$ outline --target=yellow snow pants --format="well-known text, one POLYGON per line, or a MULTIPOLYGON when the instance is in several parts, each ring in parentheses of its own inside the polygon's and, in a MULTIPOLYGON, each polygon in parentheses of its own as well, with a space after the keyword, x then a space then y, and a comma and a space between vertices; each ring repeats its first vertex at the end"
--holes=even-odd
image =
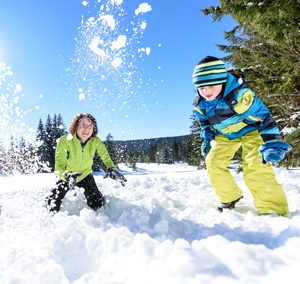
POLYGON ((261 155, 258 148, 264 143, 257 130, 253 131, 238 139, 232 140, 220 135, 215 135, 216 145, 211 149, 206 158, 206 165, 210 181, 220 202, 225 203, 233 201, 237 199, 243 195, 241 190, 235 181, 228 168, 231 160, 240 147, 242 147, 242 154, 243 178, 252 195, 254 200, 254 204, 257 209, 259 214, 266 214, 275 213, 279 215, 284 215, 288 213, 288 206, 285 194, 281 186, 276 180, 272 166, 268 163, 264 165, 261 161, 261 155))

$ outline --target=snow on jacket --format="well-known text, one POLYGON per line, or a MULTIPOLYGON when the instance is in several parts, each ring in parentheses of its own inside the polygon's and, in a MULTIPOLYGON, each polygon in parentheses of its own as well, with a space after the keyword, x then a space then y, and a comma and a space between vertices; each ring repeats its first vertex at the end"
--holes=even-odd
POLYGON ((230 73, 228 73, 227 81, 224 88, 224 92, 215 99, 211 101, 207 101, 200 96, 194 106, 194 112, 200 122, 200 127, 201 131, 200 135, 202 138, 212 140, 215 136, 217 134, 225 136, 232 140, 239 138, 252 131, 258 130, 264 142, 275 142, 283 140, 279 130, 269 110, 259 98, 248 88, 243 86, 242 79, 230 73))
POLYGON ((65 174, 68 172, 80 172, 83 174, 75 180, 78 182, 83 179, 87 176, 92 173, 93 158, 96 152, 98 153, 104 164, 107 168, 112 168, 117 169, 110 157, 105 146, 99 137, 90 137, 84 146, 82 145, 80 141, 76 136, 69 133, 59 138, 58 141, 55 153, 55 172, 59 177, 61 179, 65 181, 65 174))

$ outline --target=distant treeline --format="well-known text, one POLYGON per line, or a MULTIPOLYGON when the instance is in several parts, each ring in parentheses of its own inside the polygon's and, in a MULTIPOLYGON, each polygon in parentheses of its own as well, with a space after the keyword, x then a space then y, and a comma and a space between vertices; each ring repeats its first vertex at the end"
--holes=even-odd
MULTIPOLYGON (((23 138, 19 140, 11 137, 11 142, 7 150, 0 146, 0 175, 8 175, 16 173, 23 174, 41 172, 53 172, 55 163, 55 149, 58 138, 67 133, 61 114, 51 116, 49 114, 44 124, 41 118, 38 124, 35 142, 31 144, 26 144, 23 138)), ((133 140, 125 141, 115 141, 110 133, 109 133, 104 141, 103 141, 112 159, 117 166, 120 163, 125 163, 129 166, 135 169, 138 162, 145 163, 167 163, 171 164, 180 162, 191 163, 194 152, 191 146, 191 135, 187 135, 172 137, 133 140)), ((94 171, 106 170, 100 158, 96 155, 94 159, 94 163, 93 167, 94 171)))
MULTIPOLYGON (((170 164, 177 163, 186 163, 202 168, 206 167, 204 161, 200 154, 201 140, 199 134, 200 127, 197 119, 192 114, 191 119, 190 134, 180 136, 122 141, 115 141, 110 133, 106 137, 104 143, 111 157, 115 164, 124 163, 136 170, 136 163, 166 163, 170 164)), ((56 142, 58 138, 67 133, 62 116, 54 114, 52 118, 49 114, 45 123, 40 119, 38 125, 35 142, 30 144, 25 142, 24 138, 15 139, 11 136, 11 141, 7 150, 0 146, 0 175, 23 174, 54 171, 56 142)), ((296 167, 300 166, 300 159, 299 142, 300 130, 298 129, 286 135, 286 141, 294 147, 293 151, 288 155, 288 159, 280 164, 289 167, 296 167)), ((102 163, 101 159, 96 155, 94 159, 93 171, 105 171, 105 167, 102 163)), ((240 152, 234 158, 240 170, 241 168, 240 161, 241 159, 240 152)))

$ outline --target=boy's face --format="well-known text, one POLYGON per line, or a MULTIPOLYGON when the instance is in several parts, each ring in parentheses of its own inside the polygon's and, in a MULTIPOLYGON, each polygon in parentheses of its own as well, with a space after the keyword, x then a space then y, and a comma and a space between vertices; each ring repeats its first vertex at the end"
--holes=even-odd
POLYGON ((219 85, 215 85, 199 87, 198 90, 199 94, 203 97, 208 101, 212 101, 213 100, 221 93, 222 89, 222 84, 217 84, 219 85))

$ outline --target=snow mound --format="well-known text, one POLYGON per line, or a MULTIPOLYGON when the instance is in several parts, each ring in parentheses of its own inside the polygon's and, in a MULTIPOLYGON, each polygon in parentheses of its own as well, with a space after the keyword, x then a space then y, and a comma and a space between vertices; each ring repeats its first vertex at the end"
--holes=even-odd
POLYGON ((288 170, 276 169, 277 178, 284 186, 290 206, 290 214, 286 217, 257 216, 250 193, 244 186, 241 174, 235 174, 237 181, 244 191, 244 198, 237 206, 236 210, 217 213, 215 197, 205 172, 183 164, 171 165, 137 164, 138 168, 135 172, 121 164, 121 169, 129 181, 124 188, 118 182, 108 179, 104 179, 101 173, 95 174, 95 179, 101 191, 107 198, 107 205, 95 212, 86 207, 83 194, 78 191, 76 197, 73 192, 64 202, 62 211, 52 217, 43 206, 44 201, 55 181, 54 174, 41 174, 7 177, 0 177, 1 193, 0 197, 2 208, 0 218, 0 283, 74 283, 78 284, 97 283, 159 283, 191 284, 206 283, 272 283, 284 281, 287 274, 292 277, 298 275, 300 256, 296 249, 300 247, 300 206, 298 169, 288 170))

